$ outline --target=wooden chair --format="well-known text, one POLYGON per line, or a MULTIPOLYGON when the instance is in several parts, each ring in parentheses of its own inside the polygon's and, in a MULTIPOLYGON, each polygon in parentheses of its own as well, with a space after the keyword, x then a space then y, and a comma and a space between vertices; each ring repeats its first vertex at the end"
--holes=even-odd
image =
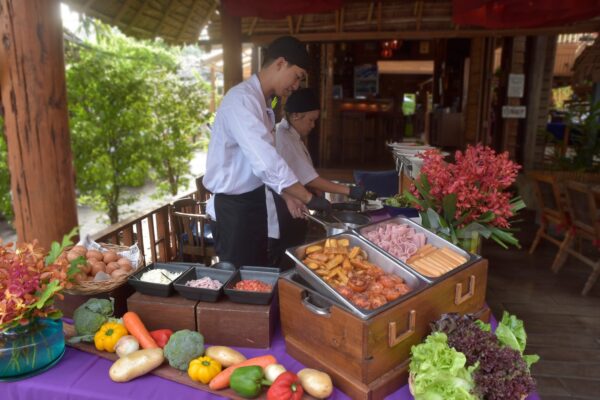
POLYGON ((533 254, 537 246, 542 238, 547 240, 559 247, 559 251, 554 260, 552 267, 553 271, 557 264, 558 265, 564 262, 567 253, 565 251, 573 239, 573 234, 569 227, 570 226, 568 214, 564 206, 557 178, 550 174, 531 174, 530 177, 534 184, 534 193, 536 198, 540 220, 540 226, 536 233, 534 240, 529 250, 529 254, 533 254), (559 230, 565 230, 565 234, 563 239, 559 240, 549 234, 548 230, 552 225, 559 230))
MULTIPOLYGON (((567 205, 571 219, 571 230, 575 237, 591 241, 594 246, 598 246, 600 239, 600 217, 596 203, 595 193, 591 190, 589 186, 583 183, 570 181, 565 183, 564 187, 567 201, 567 205)), ((572 245, 574 240, 570 240, 564 250, 561 247, 560 262, 553 266, 553 271, 556 273, 561 268, 569 254, 575 257, 592 268, 592 272, 589 277, 582 291, 582 295, 586 295, 594 285, 600 274, 600 259, 598 256, 598 247, 595 248, 596 254, 595 260, 588 257, 582 253, 581 249, 574 249, 572 245)))
POLYGON ((175 201, 170 208, 171 221, 177 244, 177 258, 181 261, 196 260, 198 259, 210 266, 212 257, 216 255, 216 252, 209 223, 209 217, 201 212, 201 203, 193 199, 188 198, 175 201))
POLYGON ((200 176, 196 178, 196 184, 198 200, 199 201, 203 203, 206 203, 212 194, 203 184, 203 179, 204 175, 200 175, 200 176))

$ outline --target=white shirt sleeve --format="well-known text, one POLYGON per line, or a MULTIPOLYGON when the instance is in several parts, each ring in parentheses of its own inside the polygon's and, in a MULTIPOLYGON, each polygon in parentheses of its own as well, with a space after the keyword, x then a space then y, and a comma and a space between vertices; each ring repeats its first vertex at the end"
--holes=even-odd
MULTIPOLYGON (((288 142, 287 142, 278 147, 278 151, 282 158, 288 163, 289 167, 293 170, 299 181, 303 185, 305 185, 318 177, 318 174, 311 163, 298 147, 292 145, 288 142)), ((299 145, 303 145, 300 142, 299 145)))
POLYGON ((241 150, 250 163, 253 173, 267 185, 280 194, 282 190, 299 181, 287 164, 277 152, 273 144, 273 136, 267 129, 262 119, 257 118, 263 113, 248 97, 240 100, 244 103, 244 107, 228 107, 220 112, 227 114, 226 124, 228 125, 228 131, 237 142, 241 150))

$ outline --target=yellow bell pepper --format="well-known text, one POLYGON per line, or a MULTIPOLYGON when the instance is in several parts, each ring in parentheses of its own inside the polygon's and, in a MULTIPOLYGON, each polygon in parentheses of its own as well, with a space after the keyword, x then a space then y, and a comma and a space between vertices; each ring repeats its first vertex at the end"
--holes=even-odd
POLYGON ((217 361, 207 356, 203 356, 195 359, 191 361, 188 367, 188 375, 193 381, 200 382, 204 384, 208 384, 215 376, 221 372, 222 368, 221 364, 217 361))
POLYGON ((100 329, 94 336, 94 343, 97 350, 111 352, 111 353, 115 352, 115 347, 118 340, 123 336, 127 335, 128 332, 124 325, 114 322, 107 322, 102 325, 100 329))

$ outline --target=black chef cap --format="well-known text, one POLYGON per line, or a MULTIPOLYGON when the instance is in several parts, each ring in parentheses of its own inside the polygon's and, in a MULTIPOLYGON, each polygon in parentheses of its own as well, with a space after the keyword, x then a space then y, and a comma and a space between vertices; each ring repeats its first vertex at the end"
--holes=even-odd
POLYGON ((282 36, 272 42, 266 52, 266 60, 274 60, 279 57, 283 57, 289 63, 297 66, 307 71, 311 65, 308 53, 304 44, 303 44, 297 39, 291 36, 282 36))
POLYGON ((317 98, 312 90, 308 88, 302 88, 293 92, 288 98, 285 105, 285 111, 289 113, 301 113, 310 111, 319 110, 320 106, 317 98))

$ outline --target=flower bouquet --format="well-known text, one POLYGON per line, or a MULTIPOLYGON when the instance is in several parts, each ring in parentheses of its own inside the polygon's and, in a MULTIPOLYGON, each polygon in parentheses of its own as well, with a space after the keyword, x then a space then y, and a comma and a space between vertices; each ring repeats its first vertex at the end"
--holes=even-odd
POLYGON ((60 319, 62 312, 54 306, 54 300, 62 296, 60 292, 72 285, 70 278, 79 271, 78 265, 84 260, 77 259, 70 262, 62 255, 64 248, 72 244, 70 240, 77 233, 75 229, 64 237, 62 243, 53 243, 48 255, 36 242, 19 244, 13 250, 13 244, 0 245, 0 291, 4 294, 0 301, 0 379, 16 379, 46 367, 59 358, 64 350, 64 338, 60 319))
POLYGON ((520 166, 508 159, 508 153, 496 154, 491 148, 478 145, 468 147, 464 153, 457 150, 454 163, 445 162, 439 150, 429 150, 419 156, 424 160, 421 171, 410 191, 407 195, 420 211, 423 226, 429 230, 470 252, 477 252, 481 237, 493 240, 506 249, 509 245, 520 247, 510 228, 510 220, 526 204, 518 197, 513 197, 507 190, 515 180, 520 166))

